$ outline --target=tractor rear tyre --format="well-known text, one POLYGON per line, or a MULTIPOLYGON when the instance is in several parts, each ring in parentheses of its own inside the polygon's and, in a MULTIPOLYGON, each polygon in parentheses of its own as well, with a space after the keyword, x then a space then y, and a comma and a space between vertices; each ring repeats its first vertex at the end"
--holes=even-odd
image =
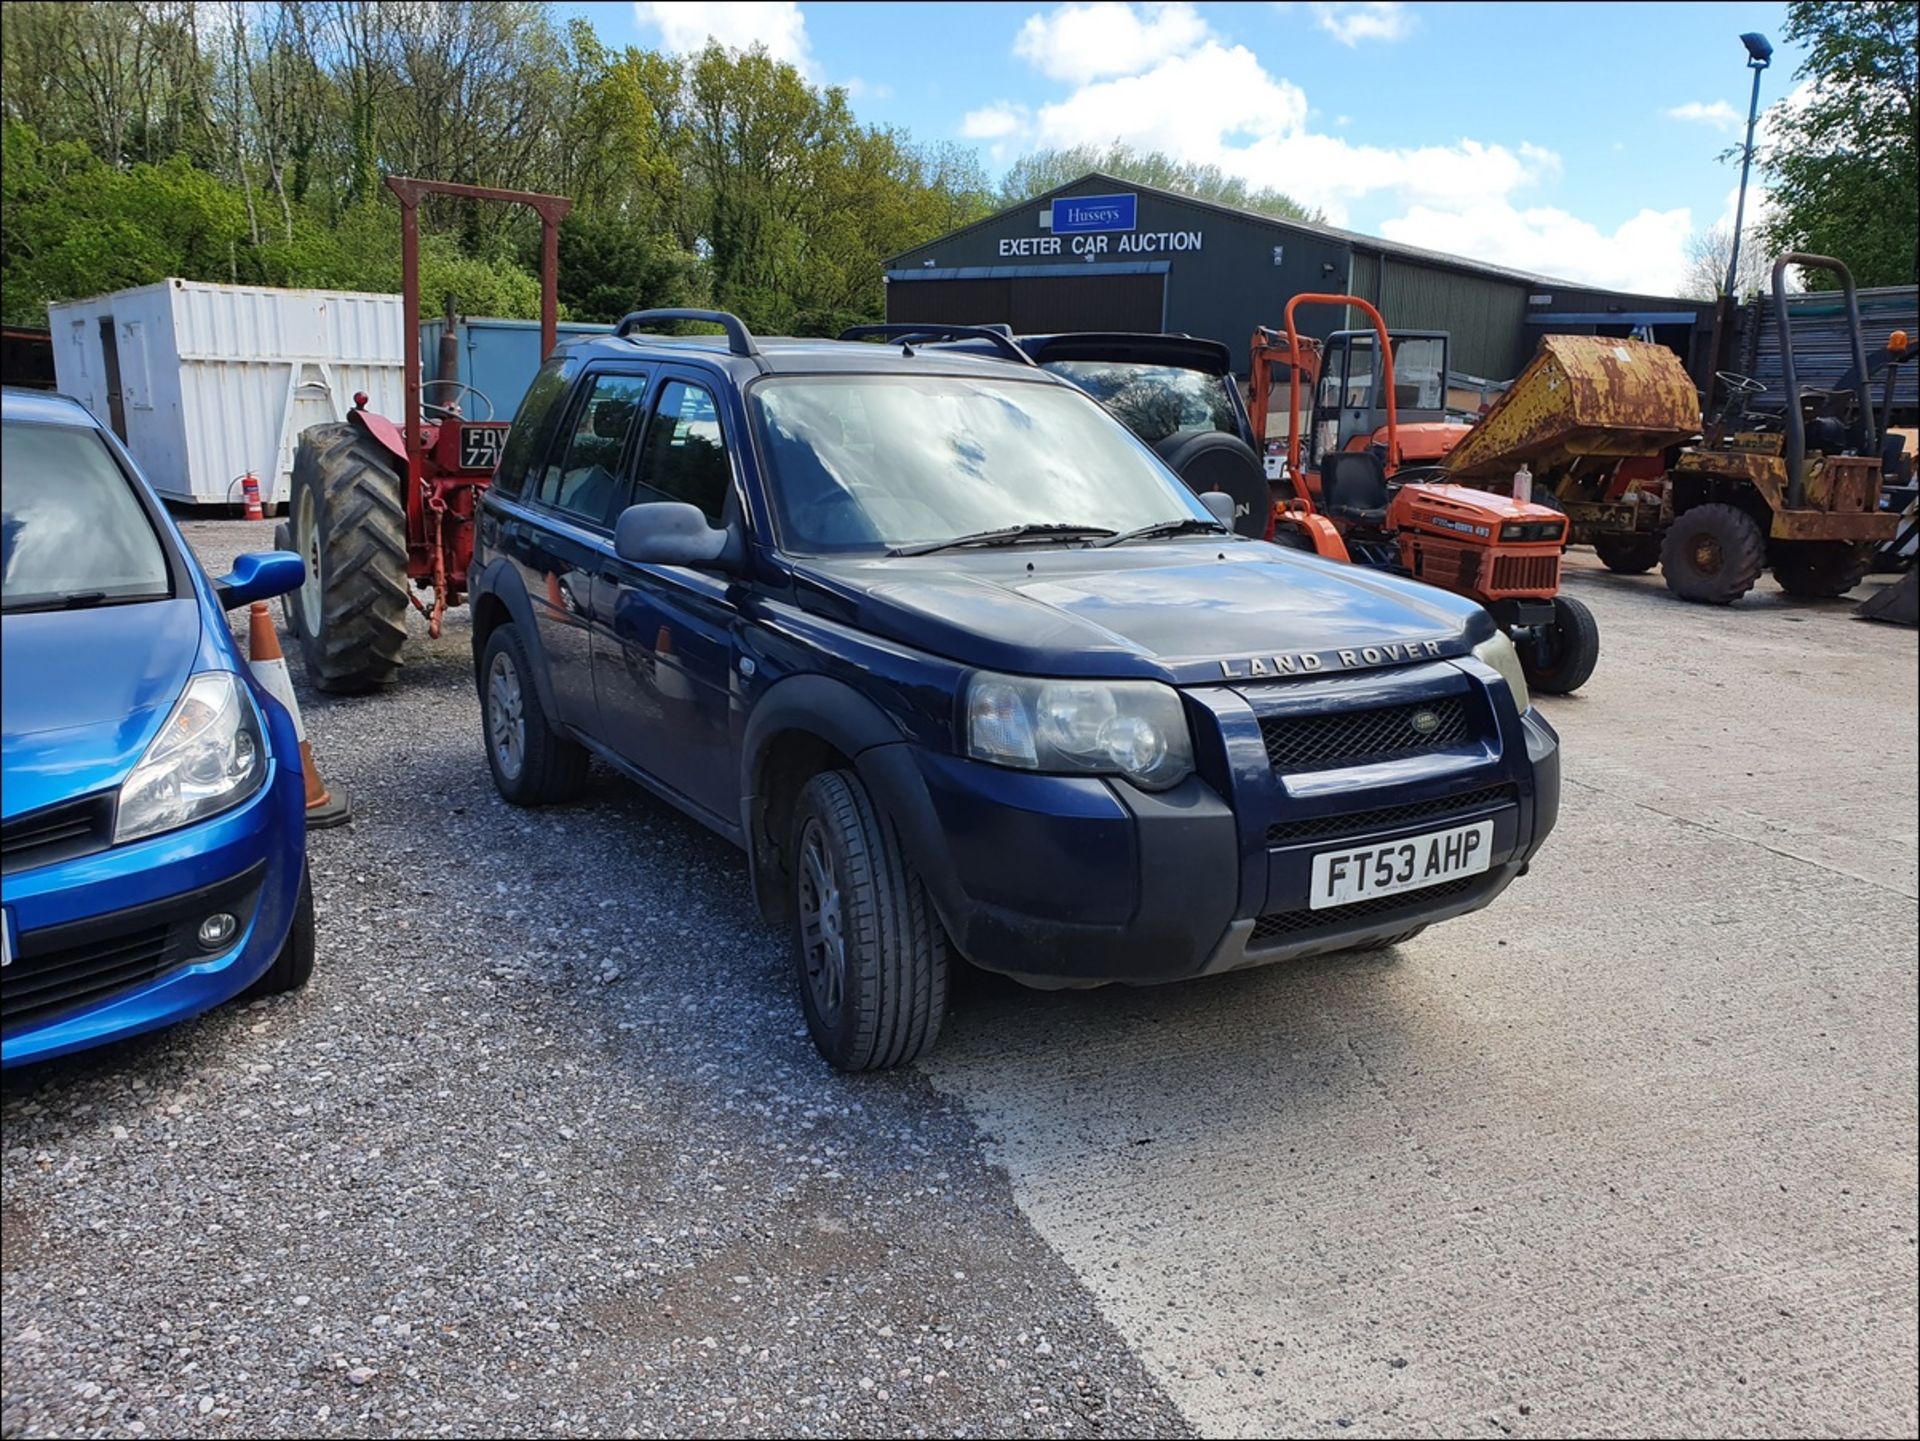
POLYGON ((1538 626, 1516 647, 1530 690, 1557 695, 1574 692, 1588 680, 1595 669, 1600 651, 1599 631, 1591 610, 1581 601, 1563 594, 1553 597, 1554 620, 1551 626, 1538 626))
POLYGON ((1662 543, 1661 562, 1666 586, 1680 599, 1703 604, 1727 605, 1741 598, 1752 588, 1765 566, 1766 541, 1760 525, 1745 512, 1730 504, 1708 503, 1682 513, 1668 529, 1662 543))
POLYGON ((1797 542, 1782 544, 1776 548, 1773 575, 1783 590, 1796 597, 1835 598, 1846 595, 1863 580, 1873 562, 1872 546, 1839 542, 1797 542))
POLYGON ((377 443, 350 423, 333 423, 308 428, 301 435, 293 464, 290 500, 292 545, 307 563, 307 580, 287 605, 312 683, 323 692, 363 693, 392 682, 401 667, 408 603, 406 516, 400 479, 377 443))
POLYGON ((1593 547, 1597 557, 1608 570, 1621 574, 1644 574, 1658 564, 1661 558, 1661 540, 1658 535, 1604 535, 1594 540, 1593 547))

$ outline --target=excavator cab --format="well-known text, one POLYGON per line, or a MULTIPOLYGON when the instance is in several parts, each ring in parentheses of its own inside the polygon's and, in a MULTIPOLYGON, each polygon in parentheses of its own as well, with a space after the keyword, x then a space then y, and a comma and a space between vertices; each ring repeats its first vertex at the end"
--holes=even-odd
POLYGON ((1431 464, 1443 456, 1466 427, 1448 425, 1446 411, 1449 335, 1442 331, 1391 331, 1391 366, 1376 365, 1377 340, 1372 330, 1336 330, 1322 344, 1320 374, 1307 431, 1309 469, 1319 469, 1326 454, 1386 446, 1382 376, 1391 373, 1401 460, 1404 464, 1431 464))

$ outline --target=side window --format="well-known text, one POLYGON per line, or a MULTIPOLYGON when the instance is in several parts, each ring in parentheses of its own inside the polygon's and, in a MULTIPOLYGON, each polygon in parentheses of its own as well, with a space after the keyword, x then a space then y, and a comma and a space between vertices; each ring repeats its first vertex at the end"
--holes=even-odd
POLYGON ((539 500, 597 525, 606 525, 619 483, 619 465, 626 438, 642 409, 648 377, 628 374, 594 376, 590 390, 571 417, 568 433, 559 438, 549 452, 549 463, 540 479, 539 500))
POLYGON ((555 411, 564 407, 564 399, 572 377, 566 361, 555 359, 542 366, 521 404, 508 435, 491 487, 502 495, 519 497, 556 418, 555 411))
POLYGON ((700 386, 676 380, 662 386, 647 430, 634 498, 636 502, 683 501, 699 507, 714 525, 723 523, 731 474, 724 439, 711 392, 700 386))

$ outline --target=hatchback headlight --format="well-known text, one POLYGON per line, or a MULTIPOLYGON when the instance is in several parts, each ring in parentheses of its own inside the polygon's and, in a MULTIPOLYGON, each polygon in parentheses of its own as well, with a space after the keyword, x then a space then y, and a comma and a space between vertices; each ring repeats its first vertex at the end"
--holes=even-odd
POLYGON ((1489 639, 1474 647, 1472 654, 1498 672, 1506 682, 1512 694, 1517 709, 1524 712, 1531 705, 1530 694, 1521 662, 1509 637, 1502 632, 1497 631, 1489 639))
POLYGON ((256 707, 238 679, 228 672, 208 672, 195 675, 140 761, 120 789, 114 837, 116 844, 170 830, 224 811, 243 800, 261 785, 266 769, 265 745, 256 707))
POLYGON ((968 754, 978 760, 1034 771, 1122 775, 1147 790, 1165 790, 1184 780, 1194 770, 1191 737, 1180 698, 1172 688, 1156 682, 1046 680, 978 672, 971 677, 967 690, 965 723, 968 754))

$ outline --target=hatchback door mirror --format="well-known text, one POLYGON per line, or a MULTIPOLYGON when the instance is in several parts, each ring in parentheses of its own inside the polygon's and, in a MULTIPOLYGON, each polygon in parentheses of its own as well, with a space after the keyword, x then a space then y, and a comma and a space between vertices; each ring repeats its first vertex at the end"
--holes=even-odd
POLYGON ((286 594, 299 588, 305 580, 305 563, 299 555, 287 550, 259 553, 243 554, 235 559, 232 571, 214 582, 215 593, 222 607, 229 610, 286 594))
POLYGON ((690 503, 665 501, 630 505, 618 517, 615 532, 615 551, 618 558, 632 563, 711 567, 728 561, 733 550, 729 531, 711 526, 702 510, 690 503))

